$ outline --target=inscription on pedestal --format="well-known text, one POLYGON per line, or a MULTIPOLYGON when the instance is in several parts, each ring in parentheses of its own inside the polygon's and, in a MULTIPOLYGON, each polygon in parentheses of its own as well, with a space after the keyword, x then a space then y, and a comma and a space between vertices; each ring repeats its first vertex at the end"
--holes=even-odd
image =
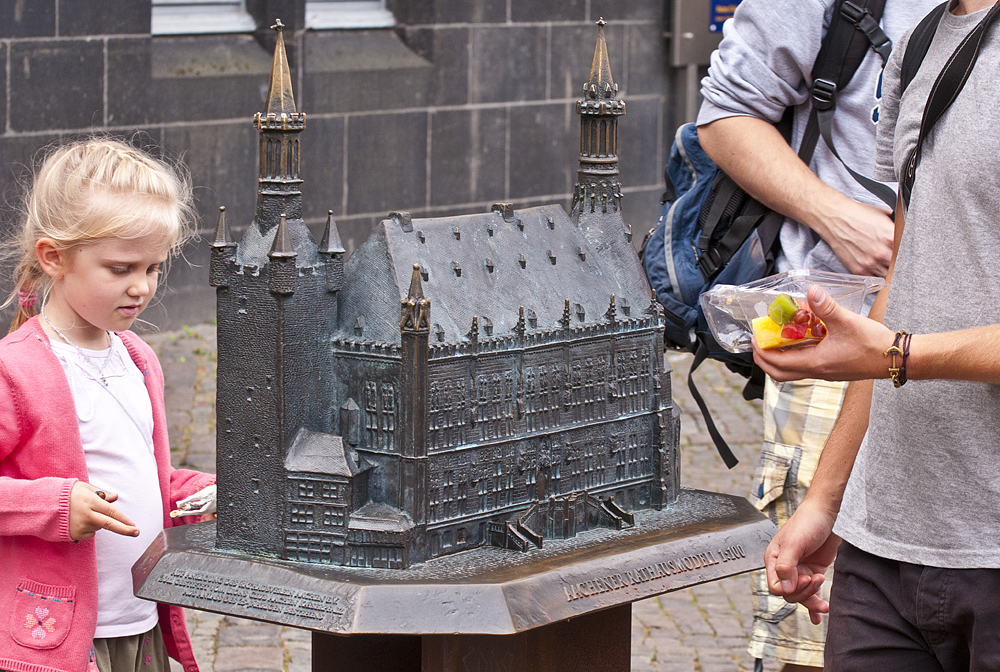
POLYGON ((176 569, 158 578, 158 583, 176 587, 182 596, 196 601, 201 607, 228 613, 235 606, 251 611, 263 612, 260 617, 284 615, 319 623, 324 622, 336 629, 343 625, 348 605, 340 597, 292 588, 237 579, 218 574, 201 571, 182 569, 176 569))
POLYGON ((566 601, 570 602, 584 598, 621 589, 674 575, 744 558, 746 554, 742 546, 738 544, 731 547, 690 555, 629 570, 569 585, 564 587, 566 601))

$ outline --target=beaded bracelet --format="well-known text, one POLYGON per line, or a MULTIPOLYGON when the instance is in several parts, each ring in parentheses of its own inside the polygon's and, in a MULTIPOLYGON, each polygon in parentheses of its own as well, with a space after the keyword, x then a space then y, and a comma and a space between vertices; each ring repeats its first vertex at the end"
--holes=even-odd
POLYGON ((896 332, 893 345, 884 352, 883 356, 892 356, 892 362, 889 368, 889 376, 896 388, 900 387, 907 382, 906 367, 906 361, 909 354, 910 346, 910 341, 913 336, 904 330, 900 330, 896 332), (900 364, 897 368, 896 355, 901 356, 900 364))

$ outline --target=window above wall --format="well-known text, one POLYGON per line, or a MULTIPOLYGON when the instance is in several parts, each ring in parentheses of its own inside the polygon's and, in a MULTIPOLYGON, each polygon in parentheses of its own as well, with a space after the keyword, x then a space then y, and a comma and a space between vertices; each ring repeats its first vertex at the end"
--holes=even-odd
POLYGON ((395 26, 395 20, 391 12, 385 8, 385 0, 307 0, 305 4, 305 14, 306 28, 314 30, 343 29, 384 28, 395 26))
POLYGON ((152 20, 151 31, 153 35, 179 35, 233 33, 250 33, 256 29, 255 23, 246 10, 244 0, 152 0, 152 20))

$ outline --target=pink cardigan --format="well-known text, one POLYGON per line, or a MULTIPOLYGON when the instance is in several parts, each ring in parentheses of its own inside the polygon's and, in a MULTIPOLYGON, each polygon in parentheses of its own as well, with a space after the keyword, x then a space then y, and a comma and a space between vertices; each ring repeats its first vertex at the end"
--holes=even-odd
MULTIPOLYGON (((35 317, 0 341, 0 615, 9 615, 0 621, 0 669, 15 672, 86 672, 97 618, 97 575, 94 540, 73 543, 69 535, 69 498, 74 482, 88 478, 73 398, 63 371, 35 317)), ((164 402, 164 376, 154 352, 135 334, 128 332, 119 334, 142 374, 152 403, 154 452, 163 500, 164 528, 176 523, 168 515, 174 503, 215 481, 213 475, 171 468, 164 402)), ((181 607, 159 604, 159 620, 168 653, 183 664, 185 672, 198 672, 181 607)))

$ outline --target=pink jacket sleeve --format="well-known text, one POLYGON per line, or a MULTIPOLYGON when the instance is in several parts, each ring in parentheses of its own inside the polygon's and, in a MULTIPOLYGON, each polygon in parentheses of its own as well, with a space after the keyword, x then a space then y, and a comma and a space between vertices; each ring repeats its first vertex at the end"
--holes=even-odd
MULTIPOLYGON (((13 454, 35 432, 32 427, 36 424, 28 416, 19 386, 14 384, 4 363, 0 360, 0 536, 31 535, 50 541, 71 541, 69 534, 69 508, 70 492, 77 479, 61 477, 26 478, 13 454)), ((47 455, 42 458, 56 460, 56 455, 47 455)))

